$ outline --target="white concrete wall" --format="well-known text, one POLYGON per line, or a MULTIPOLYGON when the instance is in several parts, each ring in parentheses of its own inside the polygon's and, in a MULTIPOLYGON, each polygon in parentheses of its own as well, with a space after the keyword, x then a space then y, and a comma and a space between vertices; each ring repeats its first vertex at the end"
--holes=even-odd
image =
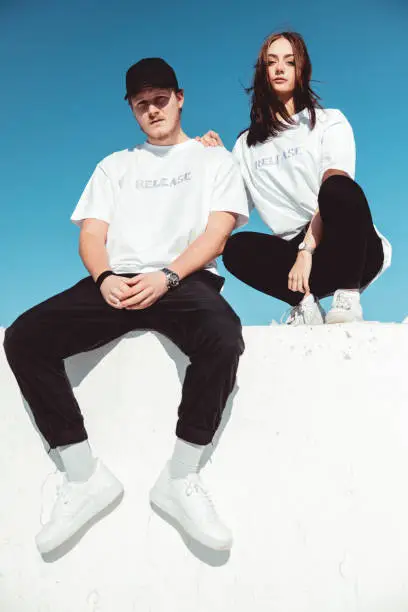
POLYGON ((114 512, 99 522, 66 554, 43 561, 33 543, 44 511, 50 505, 58 474, 26 412, 16 384, 0 349, 0 460, 1 480, 0 523, 0 612, 310 612, 406 612, 408 608, 408 367, 408 325, 363 324, 292 329, 281 326, 244 329, 247 348, 239 368, 238 387, 228 408, 218 446, 203 473, 219 509, 234 531, 235 544, 230 554, 210 552, 185 539, 150 509, 147 492, 173 447, 173 434, 185 359, 167 340, 148 334, 133 334, 101 350, 71 359, 66 366, 83 409, 94 449, 126 485, 126 497, 114 512))

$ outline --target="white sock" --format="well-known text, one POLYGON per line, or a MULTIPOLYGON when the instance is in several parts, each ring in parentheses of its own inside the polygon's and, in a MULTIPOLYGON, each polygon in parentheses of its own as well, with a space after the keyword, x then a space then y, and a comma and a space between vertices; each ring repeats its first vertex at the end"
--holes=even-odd
POLYGON ((84 482, 88 480, 93 473, 95 468, 95 459, 93 456, 88 440, 82 442, 58 447, 58 450, 64 467, 66 472, 67 480, 75 482, 84 482))
POLYGON ((203 446, 187 442, 177 437, 172 457, 169 464, 170 470, 170 474, 172 478, 183 478, 192 473, 197 473, 199 470, 199 466, 202 455, 206 446, 203 446))

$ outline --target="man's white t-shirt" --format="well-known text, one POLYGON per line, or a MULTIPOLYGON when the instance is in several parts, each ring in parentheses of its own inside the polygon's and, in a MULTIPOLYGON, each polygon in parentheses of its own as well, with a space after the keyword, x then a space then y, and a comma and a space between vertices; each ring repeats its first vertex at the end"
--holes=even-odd
MULTIPOLYGON (((231 153, 222 148, 205 148, 200 142, 190 139, 183 143, 170 146, 158 146, 147 143, 109 155, 98 164, 87 185, 70 219, 79 226, 85 218, 95 218, 109 223, 106 246, 111 268, 115 273, 132 273, 156 271, 171 264, 193 241, 205 231, 211 212, 224 211, 238 214, 236 228, 248 222, 248 202, 239 168, 231 153)), ((216 273, 216 262, 212 261, 205 268, 216 273)))
MULTIPOLYGON (((238 139, 232 151, 239 163, 250 200, 250 205, 255 206, 264 222, 271 228, 272 232, 282 238, 289 240, 296 236, 311 219, 318 207, 318 195, 324 172, 330 168, 345 171, 354 179, 356 158, 354 137, 351 126, 342 112, 336 109, 316 109, 316 127, 311 130, 308 110, 305 109, 292 117, 296 123, 278 135, 249 148, 246 141, 248 131, 244 132, 238 139)), ((389 243, 376 228, 378 234, 382 241, 384 256, 383 272, 390 264, 392 251, 389 243)))

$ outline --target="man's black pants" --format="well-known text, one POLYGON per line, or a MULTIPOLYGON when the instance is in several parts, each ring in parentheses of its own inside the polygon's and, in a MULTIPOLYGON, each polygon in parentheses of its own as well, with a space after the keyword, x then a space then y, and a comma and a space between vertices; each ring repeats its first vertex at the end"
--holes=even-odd
POLYGON ((210 443, 219 425, 227 399, 234 386, 239 358, 244 349, 240 319, 219 293, 224 280, 205 269, 189 276, 149 308, 142 310, 116 310, 106 303, 91 277, 85 278, 74 286, 25 312, 6 330, 4 345, 7 358, 23 394, 31 409, 39 429, 52 448, 85 440, 87 436, 82 415, 67 377, 63 360, 70 356, 99 347, 133 330, 147 329, 162 333, 175 343, 191 360, 185 376, 175 435, 189 442, 204 445, 210 443))

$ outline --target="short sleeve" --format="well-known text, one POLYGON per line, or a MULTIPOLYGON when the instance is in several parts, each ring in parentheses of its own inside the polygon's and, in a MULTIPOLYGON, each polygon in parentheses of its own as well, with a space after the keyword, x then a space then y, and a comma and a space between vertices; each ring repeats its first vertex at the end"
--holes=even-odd
POLYGON ((109 223, 111 222, 114 206, 114 189, 111 180, 101 165, 98 165, 92 175, 84 190, 76 207, 71 217, 71 221, 79 226, 84 219, 91 218, 95 218, 109 223))
POLYGON ((229 152, 228 156, 223 160, 218 169, 212 190, 210 210, 212 212, 221 211, 233 213, 238 215, 235 228, 241 227, 247 223, 249 218, 248 200, 242 177, 237 163, 229 152))
POLYGON ((247 173, 244 170, 244 160, 243 151, 244 141, 247 135, 247 132, 244 132, 237 140, 232 150, 232 154, 238 165, 240 169, 243 179, 247 198, 249 214, 255 207, 250 191, 246 182, 245 177, 247 173))
POLYGON ((348 173, 354 180, 355 172, 356 153, 354 137, 352 127, 343 114, 337 110, 333 110, 327 116, 325 121, 322 122, 323 126, 323 130, 321 143, 322 145, 320 171, 320 182, 325 172, 329 169, 336 169, 348 173))

